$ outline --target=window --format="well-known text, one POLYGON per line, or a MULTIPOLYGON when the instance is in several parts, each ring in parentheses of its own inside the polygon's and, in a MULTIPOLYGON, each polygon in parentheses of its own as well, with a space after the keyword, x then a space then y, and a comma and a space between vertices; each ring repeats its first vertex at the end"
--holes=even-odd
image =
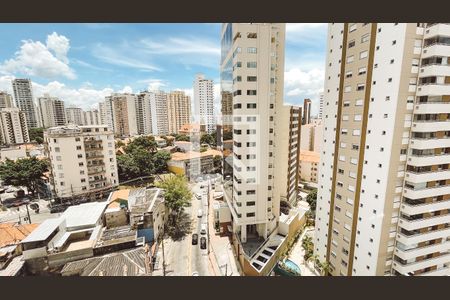
POLYGON ((247 213, 246 216, 249 217, 254 217, 255 215, 255 213, 247 213))
POLYGON ((363 83, 357 85, 357 91, 361 91, 364 90, 365 86, 365 84, 361 84, 363 83))
POLYGON ((347 86, 344 88, 344 92, 347 92, 345 93, 350 92, 351 92, 351 86, 347 86))
POLYGON ((355 115, 354 117, 354 121, 361 121, 362 117, 361 115, 355 115))
POLYGON ((247 95, 256 95, 256 90, 247 90, 247 95))
POLYGON ((250 82, 256 82, 257 80, 257 76, 247 76, 247 81, 250 82))
POLYGON ((256 193, 256 191, 254 190, 249 190, 245 193, 247 193, 247 195, 255 195, 256 193))
POLYGON ((257 48, 255 47, 248 47, 247 49, 247 53, 257 53, 257 48))
POLYGON ((368 51, 367 50, 365 51, 360 52, 360 56, 359 54, 360 59, 363 59, 367 57, 368 55, 368 51))
POLYGON ((247 33, 247 38, 252 39, 258 38, 257 37, 257 33, 247 33))
POLYGON ((360 134, 360 130, 358 129, 354 129, 352 133, 354 137, 355 136, 359 136, 360 134))
POLYGON ((250 202, 246 202, 246 206, 255 206, 255 201, 248 201, 250 202))
POLYGON ((352 76, 352 71, 348 71, 347 73, 346 71, 346 78, 351 78, 352 76))
POLYGON ((356 99, 355 106, 362 106, 363 104, 363 100, 362 99, 358 99, 357 101, 356 99))
POLYGON ((352 24, 349 28, 349 32, 352 32, 356 30, 357 28, 357 24, 352 24))
POLYGON ((256 109, 256 103, 248 103, 247 106, 248 109, 256 109))
POLYGON ((348 56, 347 59, 347 63, 350 63, 354 61, 354 55, 350 55, 352 56, 348 56))
POLYGON ((363 68, 359 68, 358 71, 358 75, 361 75, 366 74, 367 69, 365 68, 367 67, 361 67, 363 68))
POLYGON ((255 122, 257 117, 255 116, 248 116, 247 119, 248 122, 255 122))
POLYGON ((257 66, 257 62, 247 62, 247 68, 256 68, 257 66))
POLYGON ((364 43, 369 41, 369 34, 366 34, 362 36, 361 39, 361 43, 364 43))
POLYGON ((80 141, 80 138, 75 138, 75 141, 78 142, 80 141))
POLYGON ((355 46, 355 40, 353 40, 348 43, 348 48, 351 48, 355 46))

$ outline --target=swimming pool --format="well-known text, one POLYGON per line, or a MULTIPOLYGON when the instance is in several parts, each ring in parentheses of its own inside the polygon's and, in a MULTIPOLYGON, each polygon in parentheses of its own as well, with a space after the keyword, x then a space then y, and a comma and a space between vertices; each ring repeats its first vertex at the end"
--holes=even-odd
POLYGON ((288 259, 287 258, 284 262, 285 265, 290 269, 294 271, 299 274, 301 274, 301 271, 299 266, 294 262, 288 259))

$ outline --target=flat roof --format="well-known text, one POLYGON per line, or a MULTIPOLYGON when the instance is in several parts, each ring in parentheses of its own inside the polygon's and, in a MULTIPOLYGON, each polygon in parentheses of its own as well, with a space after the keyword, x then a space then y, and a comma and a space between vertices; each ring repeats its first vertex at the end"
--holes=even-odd
POLYGON ((310 162, 319 163, 320 159, 320 154, 317 152, 302 150, 300 150, 300 161, 305 161, 310 162))
POLYGON ((22 243, 24 243, 42 241, 46 240, 54 231, 54 230, 65 220, 61 217, 53 219, 48 219, 43 222, 24 239, 23 238, 22 243))
POLYGON ((90 226, 88 225, 94 226, 102 215, 108 204, 108 202, 96 202, 86 203, 78 205, 68 207, 66 211, 62 214, 61 218, 64 218, 66 221, 66 226, 67 228, 83 226, 90 226))
POLYGON ((212 149, 208 149, 207 151, 201 152, 193 151, 189 151, 185 153, 181 152, 178 152, 172 153, 171 160, 174 161, 178 161, 191 159, 204 157, 209 156, 215 156, 217 155, 222 156, 222 152, 217 150, 212 149))

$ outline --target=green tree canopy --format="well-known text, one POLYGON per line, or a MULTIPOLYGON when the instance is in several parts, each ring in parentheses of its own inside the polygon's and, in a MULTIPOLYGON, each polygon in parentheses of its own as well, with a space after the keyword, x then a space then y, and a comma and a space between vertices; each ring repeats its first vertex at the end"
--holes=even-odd
POLYGON ((44 140, 43 136, 44 130, 44 128, 30 128, 29 131, 29 137, 30 141, 34 141, 40 144, 42 144, 44 140))
POLYGON ((163 150, 164 151, 159 151, 153 155, 153 162, 156 174, 157 173, 163 173, 167 171, 167 163, 171 158, 171 153, 163 150))
POLYGON ((214 132, 210 134, 206 133, 201 136, 200 141, 201 144, 207 144, 211 146, 216 146, 216 137, 215 130, 214 132))
POLYGON ((190 141, 190 137, 186 135, 182 135, 176 134, 175 136, 175 140, 178 141, 188 141, 188 142, 190 141))
POLYGON ((174 223, 184 209, 184 208, 190 206, 192 194, 188 186, 188 183, 185 176, 180 175, 176 175, 165 179, 164 181, 156 183, 158 187, 164 190, 165 205, 170 211, 174 213, 172 219, 174 223))
POLYGON ((47 160, 40 160, 35 157, 19 159, 15 161, 8 159, 4 162, 0 164, 0 177, 6 185, 12 185, 17 187, 22 186, 27 187, 28 192, 34 196, 38 186, 38 182, 44 174, 44 173, 48 171, 49 164, 47 160))
POLYGON ((213 160, 213 163, 215 171, 216 172, 218 172, 223 173, 221 172, 222 166, 222 157, 223 156, 218 155, 214 156, 213 160))
POLYGON ((306 200, 310 206, 311 211, 315 212, 316 208, 317 194, 317 189, 312 190, 307 196, 306 200))
POLYGON ((157 148, 157 144, 154 137, 152 136, 141 136, 136 138, 127 145, 125 149, 125 152, 132 152, 137 148, 142 148, 153 153, 156 152, 157 148))

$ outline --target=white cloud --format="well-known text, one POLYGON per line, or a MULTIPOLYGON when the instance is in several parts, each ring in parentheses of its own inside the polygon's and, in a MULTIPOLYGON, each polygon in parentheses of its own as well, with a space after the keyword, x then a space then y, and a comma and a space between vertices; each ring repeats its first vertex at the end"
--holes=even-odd
POLYGON ((147 90, 150 91, 160 90, 164 87, 167 87, 168 85, 169 84, 165 81, 160 79, 149 78, 151 79, 147 79, 139 80, 138 83, 142 83, 147 84, 147 90))
POLYGON ((13 74, 17 74, 40 77, 50 79, 54 79, 62 76, 72 80, 76 78, 75 72, 68 65, 67 53, 70 47, 69 44, 69 40, 65 37, 56 33, 53 33, 47 37, 47 44, 45 45, 39 41, 23 40, 19 51, 16 52, 13 58, 4 61, 0 66, 0 73, 11 75, 13 74))
POLYGON ((185 38, 171 37, 166 40, 161 41, 157 42, 150 39, 142 39, 141 42, 145 48, 149 53, 156 54, 174 55, 183 54, 197 54, 219 56, 220 54, 220 46, 216 43, 209 40, 193 37, 187 39, 185 38))

